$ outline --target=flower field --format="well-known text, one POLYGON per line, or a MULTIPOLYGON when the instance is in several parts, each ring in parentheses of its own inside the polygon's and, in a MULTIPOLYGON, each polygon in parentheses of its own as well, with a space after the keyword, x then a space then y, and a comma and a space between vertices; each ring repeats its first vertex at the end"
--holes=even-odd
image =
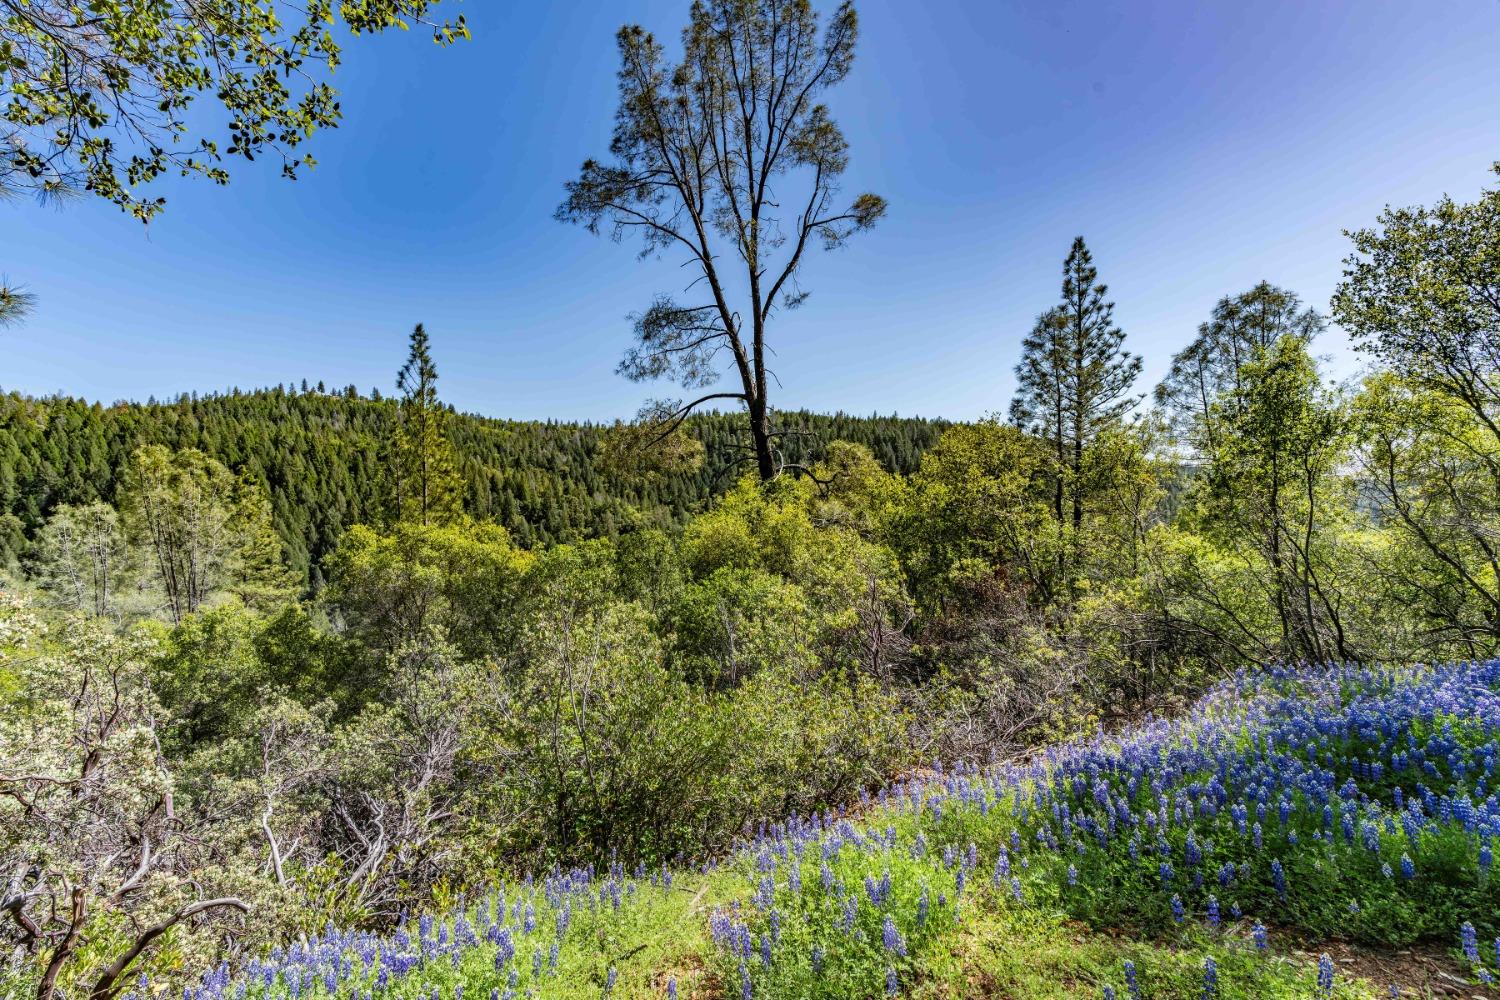
POLYGON ((336 929, 251 962, 209 971, 185 1000, 351 998, 421 1000, 514 1000, 521 997, 875 997, 879 996, 1388 997, 1396 987, 1345 976, 1330 959, 1301 960, 1278 953, 1279 941, 1341 939, 1385 950, 1429 940, 1448 946, 1478 996, 1500 967, 1500 881, 1493 864, 1500 809, 1494 786, 1500 747, 1500 662, 1405 667, 1268 668, 1221 682, 1181 719, 1148 721, 1124 733, 1058 746, 1025 763, 941 768, 883 790, 844 816, 795 817, 757 833, 730 857, 695 870, 574 870, 506 883, 382 935, 336 929))

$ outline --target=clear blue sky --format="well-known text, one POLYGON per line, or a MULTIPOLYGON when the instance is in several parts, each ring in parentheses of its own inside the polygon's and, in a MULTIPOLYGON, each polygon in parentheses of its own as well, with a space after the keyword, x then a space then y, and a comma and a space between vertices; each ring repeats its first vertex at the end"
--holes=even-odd
MULTIPOLYGON (((1324 309, 1347 250, 1341 229, 1371 224, 1383 206, 1476 195, 1500 153, 1500 0, 1087 0, 862 1, 862 39, 854 72, 831 101, 853 147, 847 187, 886 195, 890 216, 844 251, 813 257, 805 274, 812 299, 774 329, 783 406, 968 418, 1005 408, 1022 335, 1057 294, 1061 262, 1075 233, 1086 235, 1132 348, 1145 355, 1147 389, 1218 298, 1268 278, 1324 309)), ((615 103, 613 31, 632 20, 675 44, 688 0, 540 3, 470 0, 473 41, 441 51, 422 32, 351 43, 339 78, 347 124, 316 143, 321 167, 291 184, 269 164, 239 165, 228 190, 197 181, 167 181, 168 213, 146 230, 105 204, 78 200, 60 211, 23 202, 0 205, 0 272, 38 294, 40 308, 24 327, 0 333, 0 387, 108 400, 300 381, 389 389, 411 325, 421 319, 432 333, 445 397, 462 409, 505 417, 606 419, 630 415, 651 391, 612 373, 630 332, 624 316, 684 282, 675 261, 639 263, 633 250, 552 220, 563 185, 586 156, 605 153, 615 103)), ((1342 374, 1355 365, 1333 330, 1324 347, 1342 374)))

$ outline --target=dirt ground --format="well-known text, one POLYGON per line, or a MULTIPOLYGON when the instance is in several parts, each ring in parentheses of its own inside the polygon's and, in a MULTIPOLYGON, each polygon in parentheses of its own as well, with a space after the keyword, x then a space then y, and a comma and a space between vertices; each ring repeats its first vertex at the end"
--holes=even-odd
POLYGON ((1297 957, 1315 961, 1318 955, 1325 953, 1331 957, 1342 975, 1360 977, 1383 991, 1397 985, 1403 998, 1462 998, 1468 1000, 1500 1000, 1500 989, 1473 984, 1473 978, 1463 964, 1449 950, 1432 946, 1418 946, 1396 949, 1376 949, 1339 942, 1327 942, 1320 945, 1306 945, 1288 950, 1297 957))

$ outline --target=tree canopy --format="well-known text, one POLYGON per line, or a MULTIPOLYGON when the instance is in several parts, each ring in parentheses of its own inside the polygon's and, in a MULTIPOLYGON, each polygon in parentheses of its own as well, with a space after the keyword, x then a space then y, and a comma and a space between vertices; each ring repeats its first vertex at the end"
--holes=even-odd
POLYGON ((84 189, 146 222, 164 208, 164 198, 146 193, 146 185, 169 172, 201 175, 223 185, 229 181, 226 159, 271 158, 289 178, 315 162, 301 147, 317 130, 337 127, 343 114, 330 78, 344 57, 334 27, 359 35, 416 25, 431 28, 435 41, 445 45, 468 34, 462 14, 449 22, 431 19, 434 0, 359 0, 337 4, 322 0, 303 5, 274 0, 209 5, 177 0, 96 3, 83 6, 54 0, 3 0, 0 4, 0 87, 8 97, 0 112, 0 187, 51 198, 84 189), (206 96, 217 105, 207 116, 195 105, 206 96))

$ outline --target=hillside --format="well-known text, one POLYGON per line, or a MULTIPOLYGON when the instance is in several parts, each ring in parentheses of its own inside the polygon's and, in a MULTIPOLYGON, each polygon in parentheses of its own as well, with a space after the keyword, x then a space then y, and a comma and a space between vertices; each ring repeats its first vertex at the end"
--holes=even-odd
POLYGON ((1500 829, 1500 804, 1490 787, 1500 753, 1500 662, 1439 667, 1267 669, 1244 673, 1215 687, 1183 718, 1055 747, 1022 764, 934 771, 885 789, 849 819, 830 814, 788 818, 702 870, 557 870, 500 885, 383 936, 330 926, 316 939, 251 962, 233 978, 222 968, 204 976, 201 996, 319 1000, 370 997, 866 998, 883 994, 937 997, 1363 998, 1446 994, 1448 982, 1468 982, 1461 995, 1485 998, 1500 957, 1500 882, 1493 877, 1493 838, 1500 829))
MULTIPOLYGON (((321 562, 350 524, 378 521, 384 516, 383 461, 397 411, 396 400, 363 398, 350 389, 336 393, 277 389, 182 397, 173 402, 121 403, 107 407, 68 397, 30 398, 13 393, 0 396, 0 563, 13 560, 36 528, 58 504, 114 499, 120 472, 131 452, 144 443, 202 450, 235 470, 249 471, 270 489, 275 527, 292 571, 314 584, 321 583, 321 562)), ((462 462, 466 507, 475 517, 499 521, 527 548, 613 534, 637 516, 675 521, 733 483, 725 471, 740 418, 730 414, 705 414, 689 421, 690 432, 706 446, 706 460, 699 470, 644 486, 613 482, 594 467, 604 426, 589 423, 510 421, 457 413, 449 421, 449 433, 462 462)), ((889 470, 909 473, 947 424, 918 418, 860 417, 793 412, 778 416, 783 427, 804 433, 787 436, 785 448, 789 462, 818 457, 828 442, 838 439, 866 444, 889 470)))

